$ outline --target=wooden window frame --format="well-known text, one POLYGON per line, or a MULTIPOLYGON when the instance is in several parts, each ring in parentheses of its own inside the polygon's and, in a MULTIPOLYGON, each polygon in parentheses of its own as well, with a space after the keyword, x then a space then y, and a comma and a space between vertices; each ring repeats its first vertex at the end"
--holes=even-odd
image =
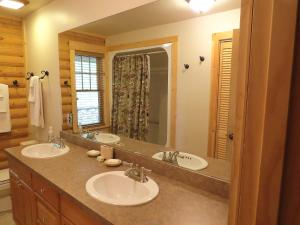
MULTIPOLYGON (((99 106, 103 107, 103 109, 99 110, 99 116, 101 119, 98 123, 82 125, 83 128, 86 129, 96 127, 103 127, 104 123, 104 97, 105 95, 104 90, 105 89, 101 90, 101 85, 104 88, 104 85, 100 83, 103 82, 103 78, 100 76, 103 76, 104 71, 100 71, 102 72, 102 74, 98 73, 96 73, 97 77, 98 89, 96 90, 77 90, 76 88, 76 97, 78 92, 84 93, 92 91, 97 91, 99 95, 98 98, 99 102, 99 106)), ((79 51, 75 51, 75 56, 81 56, 92 57, 96 58, 96 61, 100 60, 104 61, 104 55, 102 54, 98 54, 87 52, 79 51)), ((75 75, 75 82, 76 80, 76 73, 75 75)), ((99 65, 97 62, 97 66, 99 65)), ((102 63, 103 65, 104 67, 104 63, 102 63)))
POLYGON ((208 149, 207 153, 208 157, 210 157, 214 158, 215 156, 215 152, 216 132, 217 122, 218 102, 219 78, 220 56, 219 51, 220 53, 220 44, 219 44, 221 40, 233 40, 233 31, 234 30, 230 31, 215 33, 212 36, 212 54, 211 77, 211 83, 210 106, 210 111, 208 139, 208 149))
POLYGON ((103 123, 99 124, 82 126, 85 129, 90 130, 107 128, 109 125, 109 105, 108 96, 109 98, 108 91, 108 80, 106 77, 106 62, 107 60, 105 48, 106 47, 97 45, 74 41, 69 41, 70 57, 70 61, 71 83, 72 103, 73 125, 73 132, 78 133, 79 131, 78 123, 77 106, 76 92, 75 65, 75 57, 77 52, 85 54, 88 54, 92 56, 98 56, 100 55, 104 57, 103 68, 104 72, 103 79, 104 84, 103 85, 104 89, 103 94, 103 123))

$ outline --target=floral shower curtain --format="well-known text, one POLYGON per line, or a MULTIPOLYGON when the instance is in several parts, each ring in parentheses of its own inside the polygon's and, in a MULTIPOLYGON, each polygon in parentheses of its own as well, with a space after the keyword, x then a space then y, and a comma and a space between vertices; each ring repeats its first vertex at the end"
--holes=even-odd
POLYGON ((149 102, 150 80, 150 57, 147 55, 134 55, 130 56, 116 56, 113 61, 113 87, 112 124, 112 132, 116 134, 120 134, 135 139, 145 141, 148 133, 149 125, 149 102))

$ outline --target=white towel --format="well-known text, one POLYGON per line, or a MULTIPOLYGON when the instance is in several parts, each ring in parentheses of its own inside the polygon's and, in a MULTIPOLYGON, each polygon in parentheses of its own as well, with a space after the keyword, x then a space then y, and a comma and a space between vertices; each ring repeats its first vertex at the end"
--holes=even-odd
POLYGON ((44 128, 44 121, 43 106, 43 102, 42 89, 41 82, 38 76, 34 76, 30 78, 29 93, 28 99, 30 110, 30 124, 33 126, 44 128))
POLYGON ((9 106, 9 90, 8 85, 2 84, 0 84, 0 133, 4 133, 12 131, 11 130, 11 122, 9 106))

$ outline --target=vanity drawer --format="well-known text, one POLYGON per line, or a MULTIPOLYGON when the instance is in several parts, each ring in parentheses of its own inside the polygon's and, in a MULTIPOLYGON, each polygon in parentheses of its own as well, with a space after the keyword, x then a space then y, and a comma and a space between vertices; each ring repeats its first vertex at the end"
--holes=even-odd
POLYGON ((102 225, 111 224, 106 222, 106 223, 99 221, 99 219, 91 216, 81 207, 80 207, 78 203, 75 202, 68 197, 62 194, 61 199, 61 213, 64 217, 68 219, 69 223, 62 224, 65 225, 102 225))
POLYGON ((11 171, 17 175, 19 179, 20 179, 29 186, 31 186, 31 172, 28 168, 18 161, 10 157, 9 156, 8 162, 9 160, 9 167, 11 171))
POLYGON ((49 207, 39 199, 38 198, 36 202, 37 216, 37 222, 38 224, 47 225, 60 225, 59 214, 57 213, 49 207))
POLYGON ((33 174, 32 180, 33 186, 33 190, 46 201, 50 204, 58 211, 59 209, 59 194, 57 190, 47 181, 39 176, 35 174, 33 174))

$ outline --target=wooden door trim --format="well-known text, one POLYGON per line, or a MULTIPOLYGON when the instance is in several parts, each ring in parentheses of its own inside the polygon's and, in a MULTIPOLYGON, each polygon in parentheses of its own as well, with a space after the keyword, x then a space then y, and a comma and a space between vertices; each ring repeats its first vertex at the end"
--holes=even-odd
POLYGON ((118 51, 130 49, 139 48, 149 47, 157 45, 161 45, 167 43, 177 43, 178 41, 178 37, 176 36, 169 36, 171 37, 167 37, 155 39, 141 41, 129 43, 122 44, 116 45, 107 46, 107 48, 106 48, 108 52, 118 51))
MULTIPOLYGON (((299 14, 297 20, 298 20, 295 50, 292 84, 288 125, 287 137, 286 146, 286 152, 284 166, 284 172, 282 182, 282 186, 280 206, 279 219, 278 225, 296 225, 300 224, 300 217, 299 213, 300 205, 299 198, 300 182, 299 178, 300 166, 300 154, 299 150, 300 142, 300 132, 299 134, 300 119, 299 115, 300 109, 300 104, 299 100, 300 96, 300 41, 300 30, 299 26, 300 22, 300 18, 299 14)), ((299 11, 299 5, 298 8, 299 11)))
POLYGON ((239 74, 238 70, 239 66, 239 49, 240 33, 240 29, 234 29, 233 32, 233 36, 232 57, 232 63, 231 68, 232 77, 231 81, 230 106, 229 129, 229 132, 233 134, 233 138, 230 142, 229 159, 232 163, 232 157, 234 149, 233 142, 234 136, 236 135, 232 132, 234 132, 235 126, 236 120, 235 122, 236 115, 236 111, 237 105, 236 107, 237 102, 236 101, 237 89, 237 85, 238 85, 237 81, 239 74))
POLYGON ((216 131, 217 119, 218 97, 219 65, 220 56, 219 53, 220 47, 219 42, 222 40, 229 40, 233 38, 233 31, 229 31, 225 32, 215 33, 212 36, 212 56, 211 77, 211 84, 210 105, 209 118, 208 145, 208 149, 207 153, 208 157, 215 157, 215 151, 216 131))
POLYGON ((169 142, 171 147, 175 148, 176 146, 176 129, 177 107, 177 77, 178 55, 178 37, 176 36, 169 36, 171 37, 167 37, 161 38, 148 40, 130 43, 121 44, 119 45, 107 46, 106 51, 107 49, 107 54, 110 52, 125 50, 130 49, 142 48, 160 45, 168 43, 172 43, 172 56, 171 60, 172 64, 171 66, 172 70, 171 89, 171 107, 170 112, 171 116, 170 123, 170 140, 169 142))
POLYGON ((289 98, 292 70, 295 33, 297 9, 298 0, 270 0, 266 1, 256 0, 242 0, 240 38, 240 49, 239 53, 240 63, 237 96, 237 112, 235 132, 232 178, 229 214, 229 225, 276 225, 279 205, 280 190, 284 155, 289 98))

